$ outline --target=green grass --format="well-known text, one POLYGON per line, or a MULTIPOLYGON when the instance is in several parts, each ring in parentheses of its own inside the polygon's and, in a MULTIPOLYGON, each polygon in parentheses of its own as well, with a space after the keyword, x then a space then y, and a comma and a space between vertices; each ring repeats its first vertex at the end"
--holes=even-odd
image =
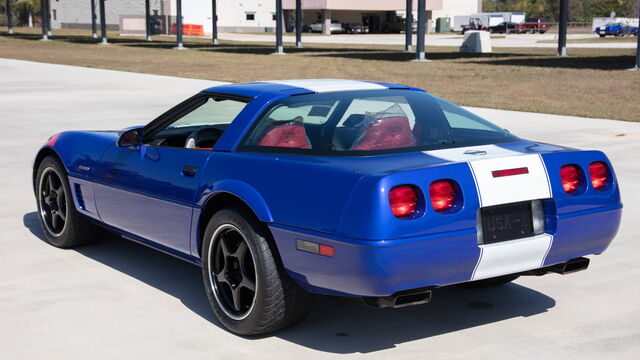
POLYGON ((171 50, 175 43, 171 36, 157 36, 151 44, 140 37, 121 37, 109 33, 111 46, 98 46, 86 31, 70 30, 56 30, 52 41, 42 42, 37 29, 16 29, 18 34, 6 37, 6 32, 0 32, 0 57, 61 64, 233 82, 278 79, 305 78, 349 78, 401 83, 426 89, 431 93, 461 105, 634 121, 640 121, 640 103, 637 99, 640 89, 640 72, 625 71, 635 63, 635 49, 569 49, 570 57, 555 57, 555 49, 535 48, 495 48, 492 54, 460 54, 455 47, 427 47, 427 58, 435 61, 423 63, 409 62, 416 55, 404 53, 402 46, 314 44, 306 43, 304 49, 294 49, 289 42, 285 44, 286 56, 272 56, 273 44, 222 41, 221 45, 213 46, 207 38, 185 38, 188 51, 171 50))

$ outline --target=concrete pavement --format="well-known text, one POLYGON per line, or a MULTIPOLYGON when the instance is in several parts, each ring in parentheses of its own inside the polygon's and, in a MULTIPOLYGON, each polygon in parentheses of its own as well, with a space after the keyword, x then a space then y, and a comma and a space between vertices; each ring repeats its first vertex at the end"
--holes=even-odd
POLYGON ((527 277, 500 288, 484 290, 439 289, 430 304, 395 310, 370 308, 358 301, 320 296, 309 318, 302 324, 270 336, 253 339, 240 338, 223 330, 214 317, 204 293, 199 269, 168 256, 125 240, 116 239, 73 250, 59 250, 42 242, 30 180, 32 160, 39 146, 54 132, 72 129, 110 129, 145 123, 184 98, 214 83, 205 81, 0 59, 0 123, 3 128, 0 154, 0 359, 149 359, 305 359, 330 358, 459 359, 637 359, 640 349, 640 288, 637 279, 640 274, 640 231, 635 223, 640 215, 640 123, 635 123, 473 108, 475 112, 525 138, 587 149, 603 149, 610 157, 620 180, 625 208, 620 234, 606 253, 593 257, 589 270, 566 276, 527 277))

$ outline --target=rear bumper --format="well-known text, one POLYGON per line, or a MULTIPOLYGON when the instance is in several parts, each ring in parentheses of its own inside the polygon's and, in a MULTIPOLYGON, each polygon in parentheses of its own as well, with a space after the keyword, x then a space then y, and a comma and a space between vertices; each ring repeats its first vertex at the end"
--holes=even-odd
MULTIPOLYGON (((377 297, 390 295, 400 291, 430 286, 437 287, 474 280, 474 273, 480 262, 483 248, 477 244, 477 233, 475 228, 459 231, 403 239, 374 241, 351 239, 274 224, 270 227, 285 267, 293 279, 307 291, 324 294, 377 297), (335 258, 325 257, 296 250, 296 239, 300 239, 333 246, 335 250, 335 258)), ((528 257, 535 254, 529 250, 532 242, 522 241, 530 245, 520 247, 514 242, 504 242, 508 247, 516 249, 516 254, 506 251, 502 261, 506 264, 496 276, 534 269, 565 262, 571 259, 587 255, 602 253, 609 245, 617 233, 621 217, 622 205, 618 205, 556 216, 554 229, 547 229, 550 240, 541 260, 532 262, 528 257), (520 264, 515 258, 524 259, 520 264)))

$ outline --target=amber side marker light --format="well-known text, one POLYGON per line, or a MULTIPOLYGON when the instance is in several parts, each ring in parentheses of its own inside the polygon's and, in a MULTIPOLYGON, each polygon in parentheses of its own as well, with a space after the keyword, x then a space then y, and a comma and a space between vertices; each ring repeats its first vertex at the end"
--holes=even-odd
POLYGON ((333 258, 335 257, 335 250, 333 246, 322 244, 300 239, 296 239, 296 249, 302 251, 333 258))

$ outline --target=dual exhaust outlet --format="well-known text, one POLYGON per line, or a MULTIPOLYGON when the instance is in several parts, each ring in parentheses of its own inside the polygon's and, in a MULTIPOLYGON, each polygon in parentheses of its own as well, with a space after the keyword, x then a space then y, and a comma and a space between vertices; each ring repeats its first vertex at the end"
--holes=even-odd
MULTIPOLYGON (((419 288, 401 291, 395 293, 389 296, 381 297, 364 297, 363 300, 370 306, 381 308, 399 308, 409 306, 424 304, 428 303, 432 297, 432 287, 419 288)), ((590 262, 589 258, 579 257, 570 260, 564 263, 554 265, 538 269, 527 271, 517 275, 530 275, 539 276, 544 275, 550 272, 564 275, 569 274, 587 269, 590 262)))

